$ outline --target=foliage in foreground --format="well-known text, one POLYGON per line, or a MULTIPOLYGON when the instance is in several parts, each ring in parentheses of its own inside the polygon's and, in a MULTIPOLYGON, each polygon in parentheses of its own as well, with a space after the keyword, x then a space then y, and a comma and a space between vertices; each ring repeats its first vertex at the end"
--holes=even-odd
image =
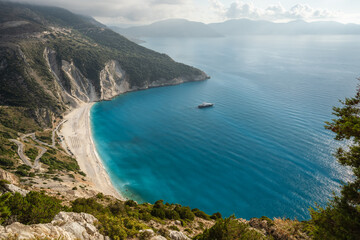
POLYGON ((359 106, 360 102, 360 93, 358 89, 356 96, 352 98, 347 98, 341 102, 343 107, 333 107, 333 114, 338 118, 331 121, 333 122, 327 122, 326 128, 336 133, 335 140, 348 140, 346 148, 339 147, 335 155, 341 165, 349 167, 353 171, 354 177, 352 181, 348 182, 341 187, 341 196, 335 196, 330 202, 326 208, 310 209, 312 218, 309 222, 309 230, 315 239, 360 239, 360 110, 359 106))
MULTIPOLYGON (((85 212, 94 215, 99 221, 99 227, 101 233, 108 236, 113 239, 125 239, 128 237, 136 237, 140 230, 148 228, 148 226, 144 223, 153 220, 161 223, 165 220, 181 220, 185 226, 185 224, 194 220, 195 215, 190 208, 176 204, 164 204, 162 199, 158 201, 153 205, 146 203, 142 204, 138 204, 132 200, 129 200, 125 202, 118 201, 118 200, 107 205, 99 203, 99 199, 105 198, 102 194, 98 194, 96 198, 92 198, 86 199, 82 198, 75 200, 72 204, 71 212, 85 212)), ((193 209, 198 215, 202 215, 204 219, 210 219, 210 216, 197 209, 193 209)))
POLYGON ((207 229, 201 234, 195 237, 194 239, 199 240, 246 240, 253 240, 272 239, 267 237, 255 230, 250 228, 247 224, 237 221, 233 215, 231 217, 223 219, 219 218, 214 226, 209 229, 207 229))
POLYGON ((61 205, 61 201, 53 197, 48 196, 41 192, 29 192, 25 197, 17 193, 13 194, 9 193, 6 193, 0 196, 0 224, 9 223, 16 221, 20 222, 24 224, 46 223, 51 222, 55 215, 61 211, 66 209, 61 205))

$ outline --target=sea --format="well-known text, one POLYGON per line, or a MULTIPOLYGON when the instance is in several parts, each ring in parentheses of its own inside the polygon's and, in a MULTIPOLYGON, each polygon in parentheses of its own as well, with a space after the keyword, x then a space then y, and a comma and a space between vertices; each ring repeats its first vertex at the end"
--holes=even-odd
POLYGON ((96 147, 115 187, 126 197, 137 201, 153 203, 158 200, 198 208, 209 214, 219 212, 224 216, 233 215, 247 219, 264 216, 305 220, 310 218, 309 207, 324 206, 339 191, 341 184, 352 179, 351 169, 340 166, 333 155, 335 149, 347 143, 335 141, 333 133, 324 128, 325 122, 335 118, 332 114, 332 106, 341 106, 338 100, 354 96, 360 74, 360 36, 308 36, 247 36, 237 37, 184 39, 168 38, 147 38, 143 46, 168 55, 176 61, 191 65, 204 71, 212 78, 204 81, 151 89, 123 94, 110 101, 96 103, 91 110, 92 132, 96 147), (215 103, 212 108, 200 109, 196 107, 203 102, 215 103))

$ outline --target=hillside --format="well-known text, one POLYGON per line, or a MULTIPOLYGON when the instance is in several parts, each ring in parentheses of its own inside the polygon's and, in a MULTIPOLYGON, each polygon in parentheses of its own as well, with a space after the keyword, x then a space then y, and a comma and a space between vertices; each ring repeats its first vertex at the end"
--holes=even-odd
POLYGON ((190 81, 208 79, 207 75, 199 70, 174 61, 168 56, 145 48, 134 43, 98 23, 94 19, 73 14, 66 10, 58 8, 35 6, 0 2, 0 9, 0 71, 1 86, 0 91, 0 105, 26 108, 26 114, 32 117, 41 126, 50 126, 51 122, 49 116, 58 116, 66 110, 69 106, 73 107, 82 102, 87 102, 108 99, 123 92, 190 81))
POLYGON ((219 37, 223 36, 207 25, 203 23, 185 20, 186 19, 169 19, 167 20, 160 21, 147 25, 143 26, 131 27, 127 28, 111 27, 115 31, 126 36, 135 38, 146 37, 155 37, 159 38, 164 37, 190 38, 196 38, 219 37))

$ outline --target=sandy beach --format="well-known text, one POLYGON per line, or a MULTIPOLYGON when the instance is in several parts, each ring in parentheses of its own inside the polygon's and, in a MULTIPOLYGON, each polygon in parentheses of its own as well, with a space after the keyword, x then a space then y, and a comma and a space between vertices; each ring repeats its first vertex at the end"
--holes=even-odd
POLYGON ((92 137, 90 119, 90 109, 94 103, 86 103, 73 110, 63 118, 65 121, 61 127, 60 134, 63 135, 66 144, 74 155, 82 171, 86 173, 87 177, 93 184, 94 189, 107 195, 111 195, 120 199, 124 199, 117 191, 112 184, 109 175, 108 175, 96 150, 92 137))

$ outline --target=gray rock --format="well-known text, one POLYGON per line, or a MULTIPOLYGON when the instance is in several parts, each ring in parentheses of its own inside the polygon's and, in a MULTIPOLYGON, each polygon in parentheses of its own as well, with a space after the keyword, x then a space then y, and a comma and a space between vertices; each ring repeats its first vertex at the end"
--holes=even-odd
POLYGON ((151 229, 144 229, 146 230, 141 230, 139 231, 140 235, 141 236, 145 239, 149 239, 153 237, 154 235, 155 237, 155 234, 153 230, 151 229))
POLYGON ((160 235, 158 235, 153 237, 149 240, 168 240, 166 238, 160 235))
POLYGON ((6 189, 10 192, 13 193, 17 192, 21 194, 22 196, 26 196, 27 193, 29 193, 29 191, 18 187, 12 184, 5 184, 6 189))
POLYGON ((95 217, 89 214, 83 213, 61 212, 56 215, 51 223, 45 224, 40 224, 26 225, 16 222, 8 226, 4 227, 0 227, 0 239, 5 239, 11 236, 17 235, 17 239, 28 239, 43 238, 71 240, 77 239, 92 240, 99 240, 110 239, 100 234, 94 225, 98 221, 95 217))
POLYGON ((170 239, 175 240, 189 240, 191 239, 184 234, 184 233, 177 231, 170 231, 170 239))

